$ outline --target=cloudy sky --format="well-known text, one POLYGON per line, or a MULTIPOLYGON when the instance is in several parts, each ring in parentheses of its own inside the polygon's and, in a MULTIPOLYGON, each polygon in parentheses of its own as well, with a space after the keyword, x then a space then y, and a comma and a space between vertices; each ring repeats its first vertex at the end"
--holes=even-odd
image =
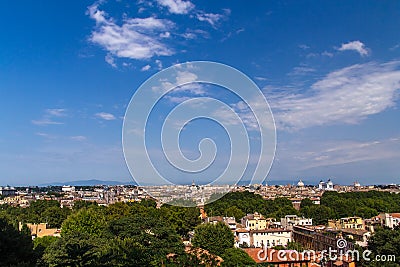
MULTIPOLYGON (((337 183, 350 184, 357 179, 361 184, 400 183, 400 125, 399 121, 400 57, 400 1, 393 1, 264 1, 211 1, 156 0, 152 1, 27 1, 22 2, 4 1, 0 2, 0 116, 2 124, 0 131, 0 185, 16 185, 89 179, 130 181, 131 177, 125 163, 121 143, 123 118, 129 101, 136 90, 144 81, 163 68, 188 61, 201 60, 220 62, 234 67, 246 74, 261 88, 273 111, 277 129, 277 148, 275 161, 267 180, 304 180, 312 182, 330 178, 337 183)), ((169 103, 178 103, 194 95, 203 96, 217 88, 193 87, 185 92, 169 96, 169 103)), ((195 135, 208 134, 208 128, 201 124, 195 135)), ((185 148, 197 151, 197 145, 187 144, 185 148)))

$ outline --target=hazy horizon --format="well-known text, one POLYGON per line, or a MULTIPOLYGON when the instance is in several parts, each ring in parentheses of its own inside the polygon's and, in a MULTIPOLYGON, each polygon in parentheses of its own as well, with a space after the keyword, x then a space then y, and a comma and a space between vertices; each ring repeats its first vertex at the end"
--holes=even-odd
MULTIPOLYGON (((276 126, 277 145, 275 159, 266 181, 303 179, 316 182, 330 178, 337 184, 390 184, 400 182, 400 111, 399 107, 400 69, 399 1, 357 1, 335 2, 305 1, 255 1, 250 4, 244 1, 179 1, 173 6, 170 1, 140 1, 129 3, 122 1, 64 1, 62 5, 54 1, 28 1, 23 3, 4 1, 0 3, 0 28, 3 36, 0 50, 1 126, 0 135, 0 185, 26 185, 92 179, 133 181, 125 163, 122 145, 122 127, 126 109, 132 96, 142 83, 161 70, 176 64, 195 60, 219 62, 240 70, 255 82, 270 105, 276 126)), ((231 149, 226 129, 209 120, 192 120, 181 129, 180 151, 169 151, 177 155, 183 155, 193 162, 203 154, 198 144, 205 138, 213 139, 218 150, 214 165, 203 175, 187 172, 179 175, 162 152, 159 136, 164 115, 181 103, 192 98, 213 97, 225 103, 237 113, 249 133, 248 142, 253 144, 261 138, 253 116, 239 98, 215 86, 193 85, 185 88, 179 87, 171 94, 165 96, 151 114, 148 129, 134 133, 148 137, 148 152, 138 151, 143 158, 149 156, 164 175, 175 178, 177 182, 201 182, 221 174, 228 163, 231 149)), ((256 168, 256 147, 249 157, 238 157, 233 165, 249 160, 244 179, 256 168)), ((195 71, 177 71, 176 84, 193 81, 197 77, 195 71)), ((236 126, 226 112, 215 112, 216 117, 225 125, 236 126)), ((133 168, 143 167, 139 161, 133 168)), ((255 107, 260 99, 255 99, 253 103, 255 107)), ((152 88, 155 92, 164 88, 152 88)))

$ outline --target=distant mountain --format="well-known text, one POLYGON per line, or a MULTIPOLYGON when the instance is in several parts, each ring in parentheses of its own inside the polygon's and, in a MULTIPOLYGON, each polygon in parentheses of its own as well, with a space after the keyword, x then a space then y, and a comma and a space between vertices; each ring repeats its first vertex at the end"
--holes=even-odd
POLYGON ((42 187, 49 186, 61 186, 65 185, 78 186, 86 186, 105 185, 136 185, 136 183, 132 181, 127 182, 115 181, 108 181, 93 179, 89 179, 91 180, 79 180, 75 181, 57 182, 56 182, 40 184, 38 185, 42 187))

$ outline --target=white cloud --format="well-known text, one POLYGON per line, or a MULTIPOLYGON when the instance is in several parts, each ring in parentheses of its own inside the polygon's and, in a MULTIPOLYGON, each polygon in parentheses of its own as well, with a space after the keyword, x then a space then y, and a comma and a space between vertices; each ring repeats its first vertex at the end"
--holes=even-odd
POLYGON ((107 54, 105 57, 105 61, 113 67, 116 68, 117 66, 115 62, 114 58, 111 54, 107 54))
POLYGON ((42 119, 40 120, 31 120, 32 124, 43 126, 50 125, 60 125, 65 123, 55 121, 48 119, 42 119))
POLYGON ((294 67, 292 71, 289 73, 287 74, 290 75, 294 76, 299 75, 303 75, 311 73, 316 71, 315 69, 310 67, 304 66, 296 66, 298 67, 294 67))
POLYGON ((298 47, 301 49, 306 50, 310 48, 311 47, 305 44, 300 44, 298 47))
POLYGON ((151 58, 155 56, 168 56, 174 53, 166 44, 161 41, 160 34, 170 30, 174 28, 175 24, 169 20, 151 17, 145 18, 128 18, 124 19, 122 24, 118 25, 113 18, 108 18, 108 15, 103 11, 99 10, 98 4, 94 4, 88 8, 88 13, 91 18, 96 21, 96 26, 90 37, 90 41, 101 46, 110 53, 110 55, 122 58, 138 59, 138 60, 151 58))
POLYGON ((37 132, 36 135, 40 136, 46 139, 55 139, 58 138, 54 135, 49 134, 41 132, 37 132))
POLYGON ((60 125, 65 123, 53 120, 54 117, 58 117, 57 118, 66 116, 66 109, 59 108, 57 109, 46 109, 44 112, 44 114, 41 119, 35 120, 31 120, 31 123, 37 125, 41 126, 54 125, 60 125))
POLYGON ((358 122, 370 115, 380 113, 386 109, 394 106, 397 98, 397 91, 400 87, 400 61, 396 61, 383 64, 374 63, 360 64, 344 68, 329 74, 323 79, 313 84, 306 94, 294 94, 278 95, 274 97, 269 96, 271 106, 273 110, 278 126, 284 129, 300 129, 318 125, 341 124, 353 124, 358 122))
POLYGON ((104 60, 114 68, 118 67, 117 66, 117 64, 115 64, 115 61, 113 56, 109 54, 107 54, 104 59, 104 60))
POLYGON ((167 32, 160 33, 159 36, 162 38, 169 38, 171 36, 170 32, 167 31, 167 32))
POLYGON ((158 4, 162 6, 167 7, 169 12, 175 14, 186 14, 190 12, 195 6, 194 4, 189 1, 175 0, 157 0, 158 4))
POLYGON ((76 141, 85 141, 87 138, 84 136, 71 136, 70 139, 76 141))
POLYGON ((159 70, 161 70, 163 67, 162 61, 157 59, 156 61, 155 59, 155 64, 156 64, 159 70))
POLYGON ((297 168, 302 169, 307 169, 325 166, 339 165, 365 161, 400 158, 400 144, 399 140, 394 140, 395 138, 366 141, 349 140, 345 141, 334 141, 324 140, 324 142, 316 142, 308 144, 307 149, 297 147, 297 145, 291 144, 291 147, 287 149, 287 153, 286 157, 291 158, 295 158, 299 161, 297 168))
POLYGON ((196 16, 199 21, 204 21, 208 22, 212 26, 215 28, 216 25, 224 16, 220 14, 208 13, 198 13, 196 16))
POLYGON ((325 51, 321 53, 322 56, 333 57, 333 53, 326 51, 325 51))
POLYGON ((350 42, 347 43, 343 44, 342 44, 340 48, 338 48, 339 51, 343 51, 350 50, 358 52, 361 56, 367 56, 369 53, 366 47, 362 42, 358 41, 354 41, 350 42))
POLYGON ((101 113, 96 113, 95 116, 101 119, 106 120, 115 120, 116 118, 113 114, 104 112, 99 112, 101 113))
POLYGON ((141 70, 142 71, 146 71, 150 69, 152 67, 150 65, 146 65, 142 67, 141 70))
POLYGON ((66 109, 46 109, 45 111, 48 115, 57 117, 61 117, 66 116, 66 109))

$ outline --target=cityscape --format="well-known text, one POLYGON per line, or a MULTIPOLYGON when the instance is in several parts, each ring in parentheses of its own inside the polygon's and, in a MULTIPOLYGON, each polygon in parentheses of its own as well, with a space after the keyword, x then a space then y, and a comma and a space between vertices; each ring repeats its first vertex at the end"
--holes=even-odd
POLYGON ((400 0, 361 0, 334 1, 300 0, 253 1, 147 0, 91 0, 75 1, 25 0, 21 1, 0 1, 0 157, 0 267, 400 267, 400 0))

